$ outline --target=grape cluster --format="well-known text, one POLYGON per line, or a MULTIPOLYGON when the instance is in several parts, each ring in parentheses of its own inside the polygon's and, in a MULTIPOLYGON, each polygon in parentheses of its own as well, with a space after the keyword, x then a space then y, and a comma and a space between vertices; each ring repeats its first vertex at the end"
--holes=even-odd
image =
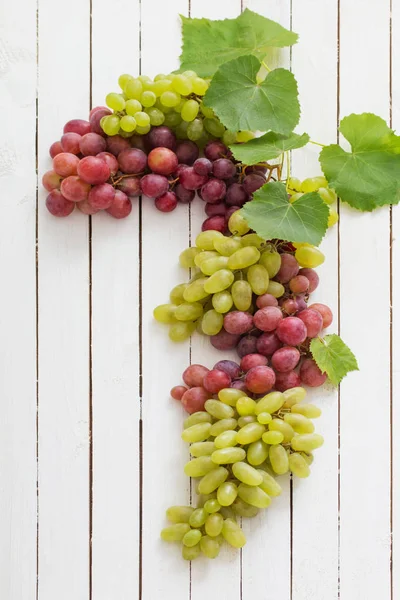
POLYGON ((216 558, 224 540, 233 547, 240 548, 246 543, 245 536, 236 521, 237 517, 254 517, 263 508, 267 508, 271 503, 272 498, 280 495, 282 489, 274 476, 289 473, 301 478, 308 477, 313 459, 312 452, 323 444, 322 436, 315 433, 312 419, 319 417, 321 413, 319 408, 311 404, 302 403, 306 395, 305 388, 295 387, 282 392, 274 391, 257 399, 254 394, 233 385, 227 386, 224 375, 237 376, 241 368, 236 362, 224 360, 216 364, 212 371, 201 365, 190 365, 183 374, 184 386, 177 386, 170 391, 173 399, 180 400, 190 415, 184 423, 183 440, 190 444, 191 459, 184 467, 185 474, 195 479, 198 497, 197 508, 186 506, 175 506, 167 509, 167 519, 173 524, 162 530, 161 537, 166 541, 182 541, 182 557, 190 561, 202 553, 209 558, 216 558))
POLYGON ((325 177, 321 176, 317 176, 300 181, 298 178, 290 177, 287 182, 287 186, 290 202, 293 202, 300 198, 304 193, 317 192, 325 203, 329 205, 329 210, 328 227, 334 226, 338 221, 339 216, 334 205, 338 198, 336 193, 328 187, 328 183, 325 177))
POLYGON ((309 353, 309 341, 332 323, 332 312, 327 306, 319 303, 308 305, 309 295, 318 287, 319 279, 314 267, 322 263, 325 258, 320 250, 307 244, 285 245, 281 246, 267 243, 254 233, 243 234, 247 226, 239 213, 234 213, 229 219, 229 228, 237 234, 229 237, 217 231, 206 231, 198 234, 194 246, 183 251, 180 256, 180 265, 193 270, 190 282, 180 284, 171 290, 170 303, 155 307, 154 316, 157 321, 168 324, 170 340, 179 342, 187 338, 196 330, 210 337, 212 345, 220 350, 231 350, 235 348, 242 359, 242 376, 249 391, 262 394, 274 389, 282 391, 303 383, 312 387, 323 385, 327 375, 322 373, 309 353))

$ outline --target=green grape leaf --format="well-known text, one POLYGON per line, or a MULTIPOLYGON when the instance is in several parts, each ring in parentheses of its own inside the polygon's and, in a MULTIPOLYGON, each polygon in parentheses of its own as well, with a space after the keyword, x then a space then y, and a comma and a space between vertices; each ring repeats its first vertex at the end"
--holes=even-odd
POLYGON ((305 194, 293 203, 289 202, 285 185, 279 182, 267 183, 254 194, 253 200, 245 204, 241 210, 241 214, 246 220, 251 228, 260 236, 265 239, 281 239, 289 241, 317 245, 321 242, 327 229, 329 210, 327 205, 316 192, 305 194))
POLYGON ((222 65, 214 76, 203 100, 205 105, 211 107, 226 127, 234 131, 245 130, 274 131, 288 136, 299 122, 300 110, 296 80, 291 72, 282 68, 275 69, 268 73, 263 81, 258 82, 257 75, 262 65, 257 58, 249 55, 232 60, 222 65))
POLYGON ((297 34, 286 29, 277 23, 247 9, 234 19, 216 20, 187 18, 181 15, 182 23, 183 45, 180 59, 181 65, 180 71, 193 70, 201 77, 212 76, 221 64, 244 55, 252 54, 262 60, 270 47, 283 47, 295 44, 298 38, 297 34))
POLYGON ((330 187, 334 189, 340 198, 351 206, 362 211, 371 211, 379 206, 398 203, 400 199, 400 137, 395 135, 382 118, 370 113, 352 114, 342 119, 339 130, 351 145, 351 152, 347 152, 337 144, 330 145, 322 149, 319 157, 321 166, 330 187))
POLYGON ((276 158, 286 151, 296 149, 305 146, 309 140, 309 135, 305 133, 301 135, 292 133, 286 137, 271 131, 260 137, 253 139, 243 144, 234 144, 229 146, 236 160, 240 161, 247 165, 253 165, 260 162, 276 158))
POLYGON ((315 361, 322 372, 325 372, 334 385, 338 385, 349 372, 359 369, 357 361, 353 353, 337 334, 326 335, 324 338, 315 338, 311 340, 310 349, 312 355, 315 361))

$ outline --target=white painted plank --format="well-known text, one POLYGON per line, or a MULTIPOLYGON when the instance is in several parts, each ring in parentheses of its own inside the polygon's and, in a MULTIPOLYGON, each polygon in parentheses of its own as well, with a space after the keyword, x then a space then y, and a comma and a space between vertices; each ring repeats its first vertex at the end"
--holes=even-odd
MULTIPOLYGON (((189 565, 182 560, 179 545, 168 545, 160 540, 160 529, 166 526, 165 511, 171 505, 189 503, 189 481, 182 471, 188 457, 187 445, 180 439, 184 411, 169 396, 169 391, 173 386, 181 383, 181 375, 189 361, 189 343, 173 344, 168 337, 168 328, 155 322, 152 313, 155 306, 168 301, 169 291, 178 283, 187 280, 187 273, 178 267, 178 255, 188 244, 188 208, 180 204, 173 213, 161 213, 155 209, 153 200, 142 197, 142 263, 143 393, 142 404, 143 426, 143 488, 142 577, 143 599, 170 598, 185 600, 189 597, 189 565)), ((158 73, 168 73, 177 68, 181 42, 179 13, 188 15, 188 0, 176 0, 164 4, 156 0, 142 0, 141 41, 141 60, 142 74, 152 76, 158 73)))
MULTIPOLYGON (((140 411, 139 388, 139 200, 136 200, 130 217, 118 221, 103 212, 92 217, 92 277, 93 377, 93 493, 92 582, 93 598, 139 598, 139 503, 140 493, 139 470, 139 417, 140 411)), ((93 106, 103 105, 106 93, 118 90, 117 80, 120 73, 139 72, 139 2, 116 1, 112 9, 124 17, 117 28, 110 28, 110 6, 98 0, 94 0, 92 6, 92 78, 93 106)))
POLYGON ((2 345, 0 353, 1 410, 0 429, 0 596, 16 600, 34 600, 36 593, 36 330, 35 273, 35 190, 36 186, 35 163, 36 97, 36 4, 24 2, 23 10, 15 3, 3 8, 0 29, 0 127, 2 132, 0 146, 0 183, 2 194, 2 218, 0 224, 0 270, 2 278, 2 292, 0 298, 0 337, 2 345))
MULTIPOLYGON (((325 438, 325 445, 315 453, 315 460, 311 469, 311 476, 305 480, 293 478, 292 541, 292 600, 308 600, 312 598, 335 599, 338 592, 338 392, 331 386, 327 385, 322 388, 308 391, 309 401, 314 402, 322 409, 322 415, 315 423, 316 428, 325 438)), ((337 0, 329 0, 321 4, 310 0, 305 0, 301 5, 293 4, 292 27, 299 35, 299 42, 292 49, 292 69, 298 82, 300 102, 302 110, 300 123, 297 130, 308 132, 313 140, 328 144, 336 142, 337 104, 337 0), (318 82, 318 98, 314 97, 315 82, 318 82), (316 102, 320 108, 316 111, 316 102)), ((329 230, 321 246, 326 258, 325 263, 317 269, 320 279, 320 285, 311 297, 310 302, 321 302, 330 306, 334 314, 334 322, 326 333, 338 331, 338 277, 337 226, 329 230)), ((309 144, 304 148, 292 152, 292 174, 300 179, 321 174, 318 158, 320 147, 309 144)))
MULTIPOLYGON (((39 596, 41 600, 61 599, 87 600, 89 593, 89 290, 88 221, 78 210, 66 219, 55 219, 45 209, 45 193, 40 189, 39 200, 39 554, 39 596)), ((72 118, 87 118, 89 105, 89 1, 73 0, 65 5, 43 1, 39 4, 39 167, 40 175, 51 166, 47 148, 61 135, 64 123, 72 118)))
MULTIPOLYGON (((340 484, 340 577, 341 600, 372 600, 376 598, 390 598, 390 427, 389 282, 389 210, 385 208, 370 214, 347 209, 343 204, 341 211, 340 240, 340 301, 341 335, 358 357, 360 371, 346 378, 341 387, 340 430, 341 477, 340 484), (374 277, 374 288, 380 292, 374 296, 373 313, 365 299, 365 282, 369 280, 372 272, 374 277), (373 408, 379 398, 379 443, 371 447, 369 432, 376 428, 376 414, 373 408)), ((357 0, 340 0, 340 117, 353 112, 371 111, 387 119, 389 115, 389 1, 373 0, 367 3, 357 0)))

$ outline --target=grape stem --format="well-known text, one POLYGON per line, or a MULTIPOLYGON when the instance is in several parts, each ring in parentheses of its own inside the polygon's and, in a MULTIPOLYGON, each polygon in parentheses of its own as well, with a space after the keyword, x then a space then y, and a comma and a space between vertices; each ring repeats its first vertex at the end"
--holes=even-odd
POLYGON ((121 181, 126 178, 131 177, 138 177, 144 175, 144 172, 137 174, 134 175, 130 174, 121 175, 116 179, 112 179, 112 185, 117 185, 121 181))
POLYGON ((271 68, 263 61, 261 61, 261 63, 268 72, 271 72, 271 68))
POLYGON ((290 153, 289 151, 284 154, 287 154, 287 168, 286 187, 286 191, 288 191, 288 185, 291 173, 291 164, 290 153))
POLYGON ((314 140, 309 140, 309 143, 322 147, 326 147, 326 145, 319 142, 313 141, 314 140))

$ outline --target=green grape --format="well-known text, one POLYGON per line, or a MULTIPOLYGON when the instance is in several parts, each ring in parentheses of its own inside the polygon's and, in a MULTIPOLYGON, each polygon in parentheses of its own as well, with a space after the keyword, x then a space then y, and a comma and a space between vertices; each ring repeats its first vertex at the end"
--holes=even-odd
POLYGON ((309 178, 305 179, 301 184, 300 191, 304 193, 308 193, 316 191, 320 188, 325 188, 328 184, 327 180, 322 176, 316 176, 318 177, 309 178))
POLYGON ((284 398, 283 393, 276 391, 269 393, 259 400, 255 409, 255 414, 258 415, 263 412, 267 412, 271 414, 279 410, 282 406, 284 402, 284 398))
POLYGON ((192 514, 190 515, 189 520, 189 525, 194 528, 199 528, 203 526, 205 522, 208 515, 207 511, 202 507, 194 510, 192 514))
POLYGON ((226 430, 217 436, 214 441, 215 447, 216 449, 220 449, 229 447, 233 447, 237 445, 237 432, 233 430, 226 430))
POLYGON ((186 533, 190 531, 190 525, 187 523, 177 523, 164 528, 161 532, 161 537, 163 540, 168 542, 181 541, 186 534, 186 533))
POLYGON ((204 407, 207 412, 213 417, 217 419, 226 419, 233 418, 235 413, 234 409, 230 405, 225 404, 218 400, 209 399, 205 403, 204 407))
POLYGON ((253 422, 245 425, 238 431, 237 436, 238 443, 244 445, 249 444, 256 441, 260 439, 265 431, 265 427, 257 422, 253 422))
POLYGON ((214 451, 211 457, 212 461, 217 465, 228 464, 236 463, 245 459, 246 455, 245 450, 241 448, 231 447, 226 447, 214 451))
POLYGON ((216 293, 224 290, 230 287, 234 280, 234 275, 231 270, 225 269, 220 269, 210 276, 204 284, 204 290, 210 294, 216 293))
POLYGON ((203 250, 214 251, 214 242, 216 239, 220 239, 224 237, 223 234, 218 231, 212 230, 201 232, 201 233, 197 235, 195 242, 196 246, 203 250))
POLYGON ((258 440, 253 442, 248 446, 247 451, 247 460, 250 465, 254 466, 258 466, 262 464, 266 460, 268 456, 268 447, 262 440, 258 440))
POLYGON ((171 324, 169 330, 169 337, 171 341, 178 342, 184 341, 190 337, 196 328, 196 324, 192 322, 183 321, 178 322, 171 324))
POLYGON ((202 264, 207 261, 213 258, 218 258, 218 254, 216 251, 212 250, 201 250, 198 248, 196 248, 197 252, 196 256, 194 257, 194 261, 195 265, 199 267, 201 269, 202 264))
POLYGON ((139 75, 138 78, 143 84, 148 83, 150 83, 152 81, 150 77, 146 75, 139 75))
POLYGON ((241 239, 237 237, 228 237, 222 236, 222 238, 218 238, 214 240, 214 247, 217 252, 222 255, 228 257, 238 250, 242 247, 241 239))
POLYGON ((170 128, 174 128, 178 126, 181 122, 182 120, 179 114, 177 114, 173 112, 165 114, 164 125, 170 128))
POLYGON ((237 496, 237 485, 233 482, 229 481, 220 485, 217 492, 217 498, 220 505, 225 507, 232 505, 235 500, 237 496))
POLYGON ((188 100, 183 104, 181 112, 181 116, 184 121, 189 122, 193 121, 197 116, 199 111, 199 105, 197 101, 192 99, 188 100))
POLYGON ((241 416, 238 420, 238 424, 239 428, 243 428, 246 425, 250 423, 253 423, 257 421, 256 417, 252 415, 247 415, 249 416, 241 416))
POLYGON ((290 424, 278 418, 274 418, 269 424, 269 432, 278 432, 282 433, 283 437, 283 443, 289 443, 295 434, 293 429, 290 424))
POLYGON ((209 336, 217 335, 223 326, 223 316, 219 313, 213 309, 211 309, 204 313, 203 319, 201 324, 203 333, 209 336))
POLYGON ((297 414, 289 413, 290 414, 285 414, 284 418, 285 422, 289 423, 296 433, 301 434, 306 434, 313 433, 315 429, 313 422, 305 416, 301 414, 297 414))
POLYGON ((292 413, 303 415, 310 419, 318 418, 321 414, 321 409, 313 404, 294 404, 291 409, 292 413))
POLYGON ((230 216, 228 223, 228 227, 229 231, 233 234, 243 235, 247 233, 250 229, 250 228, 246 220, 242 216, 239 209, 230 216))
POLYGON ((138 79, 133 79, 128 81, 124 88, 124 92, 127 98, 130 99, 134 99, 139 100, 141 96, 143 91, 143 87, 142 82, 138 79))
POLYGON ((126 101, 126 105, 125 108, 127 115, 133 116, 138 112, 142 111, 142 106, 140 102, 135 99, 131 99, 126 101))
POLYGON ((233 512, 242 517, 251 518, 256 517, 259 512, 258 508, 249 504, 238 497, 232 505, 233 512))
POLYGON ((194 281, 188 285, 184 292, 184 299, 188 302, 196 302, 205 298, 210 294, 204 290, 204 285, 208 278, 199 278, 194 281))
POLYGON ((183 304, 184 300, 183 294, 188 285, 188 284, 184 283, 183 284, 179 284, 172 289, 170 293, 170 302, 176 305, 183 304))
POLYGON ((240 548, 244 546, 246 542, 245 536, 243 532, 236 522, 231 519, 225 519, 222 530, 222 534, 226 542, 233 547, 240 548))
MULTIPOLYGON (((228 262, 228 268, 235 270, 240 269, 244 269, 258 262, 260 256, 260 252, 255 247, 250 246, 239 249, 235 252, 229 257, 228 262)), ((237 213, 233 213, 232 217, 233 216, 237 213)))
POLYGON ((291 446, 293 450, 298 451, 309 453, 318 448, 322 446, 324 442, 324 438, 318 434, 313 433, 307 434, 295 435, 291 441, 291 446))
POLYGON ((241 131, 237 132, 236 139, 236 141, 240 143, 249 141, 255 137, 255 133, 251 131, 249 131, 243 130, 245 131, 241 131))
POLYGON ((289 192, 299 192, 301 188, 301 183, 300 179, 293 177, 289 177, 287 183, 287 187, 289 192))
POLYGON ((219 554, 220 550, 220 545, 216 539, 208 536, 203 536, 200 541, 200 548, 202 553, 208 558, 212 559, 216 558, 219 554))
POLYGON ((330 206, 329 208, 328 227, 332 227, 333 226, 338 222, 339 218, 339 216, 337 212, 333 206, 330 206))
POLYGON ((280 475, 284 474, 288 471, 289 467, 289 459, 287 453, 285 449, 282 445, 271 445, 269 451, 269 460, 271 464, 273 470, 276 474, 280 475))
POLYGON ((182 558, 186 560, 191 561, 195 560, 200 554, 201 553, 200 544, 198 544, 192 547, 188 547, 184 545, 182 547, 182 558))
POLYGON ((123 96, 121 94, 117 93, 109 93, 106 97, 106 103, 109 108, 118 112, 124 110, 125 106, 125 100, 123 96))
POLYGON ((174 91, 182 95, 187 96, 191 94, 193 89, 192 81, 187 77, 182 74, 177 74, 172 81, 172 87, 174 91))
POLYGON ((292 203, 294 202, 304 195, 303 193, 294 193, 289 199, 290 203, 292 203))
POLYGON ((150 120, 150 124, 153 126, 159 126, 163 124, 165 119, 165 116, 162 111, 157 108, 153 107, 146 109, 146 112, 149 116, 150 120))
POLYGON ((211 424, 207 422, 201 422, 203 423, 198 423, 187 428, 181 433, 182 440, 188 443, 201 442, 206 441, 210 434, 211 424))
POLYGON ((165 115, 174 113, 174 108, 164 106, 161 102, 159 97, 158 97, 153 107, 159 109, 165 115))
POLYGON ((198 494, 209 494, 215 491, 221 484, 225 482, 229 475, 229 471, 223 467, 218 467, 212 471, 204 476, 200 481, 198 487, 198 494))
POLYGON ((218 271, 218 270, 227 268, 228 260, 228 256, 217 256, 208 259, 201 262, 200 268, 202 272, 206 275, 212 275, 218 271))
POLYGON ((211 119, 214 118, 214 111, 210 108, 204 105, 203 101, 200 105, 200 110, 204 117, 211 119))
POLYGON ((241 390, 234 388, 224 388, 218 392, 218 397, 220 401, 231 406, 235 407, 237 402, 239 398, 246 396, 245 392, 241 390))
POLYGON ((203 79, 199 77, 195 76, 194 76, 192 80, 192 89, 193 93, 199 96, 204 96, 209 86, 209 84, 203 79))
POLYGON ((156 307, 153 312, 153 316, 157 322, 167 324, 171 324, 176 322, 175 313, 177 307, 173 304, 163 304, 156 307))
MULTIPOLYGON (((252 485, 248 485, 241 483, 238 488, 238 494, 241 499, 249 504, 258 508, 267 508, 271 503, 271 499, 269 495, 259 487, 252 485)), ((262 478, 260 474, 261 480, 262 478)))
POLYGON ((276 431, 271 430, 263 434, 262 439, 266 444, 271 445, 277 445, 282 443, 284 439, 284 436, 282 432, 276 431))
POLYGON ((279 283, 274 281, 270 281, 268 287, 267 292, 276 298, 279 298, 284 295, 285 291, 285 289, 283 285, 279 283))
POLYGON ((158 73, 154 78, 154 82, 156 82, 160 80, 168 79, 168 75, 162 74, 164 73, 158 73))
POLYGON ((302 246, 295 251, 295 257, 301 267, 312 268, 318 267, 325 261, 325 257, 323 253, 317 248, 312 246, 302 246))
POLYGON ((214 442, 210 442, 204 441, 206 442, 198 442, 191 444, 189 451, 191 455, 195 457, 210 456, 214 452, 216 448, 214 442))
POLYGON ((200 423, 210 423, 212 422, 212 418, 209 414, 204 411, 199 411, 192 414, 187 418, 185 420, 183 424, 183 428, 186 429, 192 426, 192 425, 196 425, 200 423))
POLYGON ((165 78, 164 79, 160 78, 160 79, 154 81, 154 83, 152 87, 152 91, 156 94, 157 97, 160 97, 164 92, 169 91, 172 89, 172 82, 169 80, 165 78))
POLYGON ((205 530, 207 535, 211 537, 216 537, 221 533, 224 521, 223 516, 219 513, 215 513, 209 515, 206 520, 205 525, 205 530))
POLYGON ((103 130, 107 135, 111 136, 119 134, 120 124, 120 118, 116 115, 112 114, 105 117, 101 120, 101 126, 103 130))
POLYGON ((192 529, 183 536, 182 542, 184 545, 190 548, 197 545, 199 543, 202 536, 201 531, 198 529, 192 529))
POLYGON ((326 187, 321 187, 318 189, 318 193, 321 197, 324 202, 329 205, 337 201, 337 196, 335 192, 331 189, 326 187))
POLYGON ((255 468, 248 464, 244 462, 235 462, 232 467, 232 471, 235 477, 241 482, 251 486, 259 486, 262 482, 262 477, 255 468))
POLYGON ((303 456, 298 453, 291 453, 289 456, 289 468, 294 475, 300 478, 305 478, 309 476, 310 472, 309 466, 307 462, 303 456))
POLYGON ((300 403, 306 396, 306 390, 302 387, 296 387, 289 389, 284 392, 283 393, 285 400, 284 407, 289 408, 296 404, 300 403))
POLYGON ((185 465, 184 469, 184 473, 189 477, 201 477, 205 475, 215 468, 215 463, 213 463, 210 456, 200 456, 202 457, 195 458, 191 460, 185 465))
POLYGON ((118 80, 118 84, 123 91, 128 82, 134 79, 132 75, 127 74, 123 74, 119 76, 118 80))
POLYGON ((212 300, 212 304, 215 310, 219 313, 223 314, 229 312, 233 305, 233 301, 231 293, 225 290, 213 295, 212 300))
POLYGON ((257 417, 257 421, 261 424, 265 425, 270 423, 272 419, 272 416, 267 412, 261 412, 257 417))
POLYGON ((201 317, 203 313, 203 307, 200 303, 194 302, 191 303, 185 302, 174 308, 176 309, 174 314, 176 319, 180 321, 193 321, 201 317))
MULTIPOLYGON (((150 131, 151 127, 150 122, 148 125, 142 126, 137 125, 136 129, 136 133, 140 135, 145 135, 150 131)), ((136 116, 139 114, 142 115, 147 113, 137 113, 136 116)))
POLYGON ((229 146, 236 143, 236 133, 228 130, 226 130, 223 134, 222 139, 223 143, 227 146, 229 146))
POLYGON ((210 431, 210 435, 216 437, 225 431, 229 430, 233 430, 236 428, 237 424, 237 420, 233 418, 229 418, 227 419, 222 419, 213 424, 210 431))
POLYGON ((142 106, 147 107, 151 107, 155 104, 156 100, 156 96, 154 92, 150 91, 144 91, 140 99, 142 106))
POLYGON ((281 264, 281 257, 279 253, 274 250, 268 249, 262 252, 259 263, 267 269, 270 278, 274 277, 278 272, 280 268, 281 264))
POLYGON ((241 311, 246 311, 250 308, 252 300, 252 290, 250 284, 246 281, 242 280, 238 280, 232 284, 231 293, 234 304, 237 309, 241 311))
POLYGON ((183 72, 182 75, 190 79, 196 78, 197 77, 197 73, 195 71, 191 70, 187 70, 183 72))
POLYGON ((175 106, 172 108, 170 109, 172 110, 178 114, 181 115, 181 112, 184 105, 186 101, 186 99, 185 98, 181 98, 179 104, 175 106))
POLYGON ((139 111, 135 113, 135 119, 139 127, 145 127, 149 125, 150 125, 150 118, 148 114, 144 112, 140 111, 139 111))
POLYGON ((211 514, 215 513, 219 511, 221 507, 217 499, 213 498, 208 500, 207 500, 204 505, 204 509, 205 509, 207 513, 211 514))
POLYGON ((186 121, 184 122, 189 122, 188 123, 186 131, 187 136, 191 141, 195 141, 195 142, 201 139, 203 135, 204 131, 203 123, 201 119, 196 118, 190 122, 186 121))
POLYGON ((259 250, 261 250, 265 245, 265 240, 256 234, 254 233, 244 235, 241 239, 241 243, 243 247, 250 246, 254 246, 259 250))
POLYGON ((309 465, 311 465, 313 462, 314 458, 312 454, 309 454, 302 452, 301 451, 301 455, 307 463, 309 465))
POLYGON ((204 126, 207 132, 208 132, 213 136, 219 138, 224 134, 225 128, 223 124, 217 119, 215 118, 205 118, 204 121, 204 126))
POLYGON ((178 105, 181 101, 181 96, 177 93, 174 91, 166 91, 161 94, 160 99, 161 104, 167 107, 171 107, 172 108, 178 105))
POLYGON ((254 415, 255 411, 256 403, 253 399, 245 396, 241 396, 237 401, 236 405, 236 409, 240 416, 254 415))
POLYGON ((136 121, 134 117, 129 115, 125 115, 121 118, 120 122, 120 126, 123 131, 128 132, 133 132, 136 127, 136 121))
POLYGON ((261 475, 263 479, 262 483, 259 486, 263 491, 271 497, 277 497, 282 493, 282 489, 274 477, 265 471, 260 469, 257 470, 261 475))
POLYGON ((253 292, 257 295, 261 295, 267 292, 269 282, 269 278, 268 271, 262 265, 258 264, 249 267, 247 274, 247 279, 251 287, 253 292))
POLYGON ((166 516, 168 520, 172 523, 188 523, 191 515, 194 511, 193 507, 187 506, 173 506, 168 508, 166 512, 166 516))

